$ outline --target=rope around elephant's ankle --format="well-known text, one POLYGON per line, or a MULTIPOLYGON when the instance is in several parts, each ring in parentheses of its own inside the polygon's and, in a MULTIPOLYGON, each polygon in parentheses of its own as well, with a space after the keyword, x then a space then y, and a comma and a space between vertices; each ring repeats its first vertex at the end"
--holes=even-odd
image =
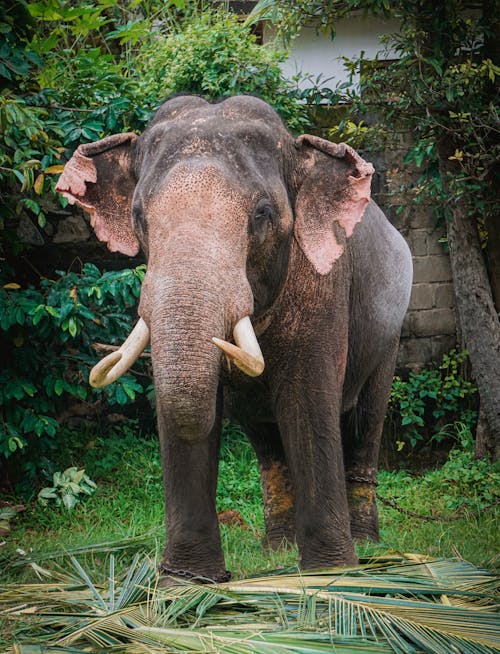
POLYGON ((216 576, 212 576, 210 577, 194 573, 188 570, 170 568, 164 564, 160 564, 158 568, 159 572, 163 575, 181 578, 188 580, 195 581, 199 584, 206 584, 215 583, 215 584, 228 582, 231 578, 231 572, 226 570, 223 574, 216 576))
POLYGON ((469 512, 467 506, 463 506, 452 514, 446 516, 444 515, 427 515, 414 512, 402 507, 393 500, 384 497, 377 493, 375 494, 378 501, 387 506, 409 517, 425 521, 429 521, 448 522, 461 519, 465 517, 469 519, 473 517, 477 517, 483 513, 494 508, 500 504, 500 499, 475 511, 469 512))
MULTIPOLYGON (((485 506, 480 509, 473 512, 468 511, 468 506, 463 506, 453 513, 449 515, 437 515, 421 514, 407 509, 399 505, 394 499, 386 498, 381 495, 377 492, 375 492, 376 499, 383 504, 399 512, 408 517, 426 521, 449 522, 467 517, 476 517, 487 511, 492 509, 500 504, 500 500, 497 500, 490 504, 485 506)), ((346 473, 346 482, 351 483, 358 483, 371 485, 376 487, 379 483, 370 477, 352 473, 346 473)))

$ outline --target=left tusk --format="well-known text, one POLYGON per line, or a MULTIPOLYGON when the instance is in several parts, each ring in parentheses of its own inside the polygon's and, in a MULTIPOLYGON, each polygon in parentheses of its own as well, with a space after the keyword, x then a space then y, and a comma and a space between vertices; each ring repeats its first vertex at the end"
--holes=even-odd
POLYGON ((233 330, 233 335, 236 345, 234 345, 224 340, 213 337, 212 340, 216 346, 224 352, 235 364, 240 370, 251 377, 255 377, 261 375, 265 366, 264 359, 252 325, 249 316, 246 316, 237 323, 233 330))
POLYGON ((97 388, 103 387, 112 383, 127 371, 135 362, 149 343, 150 335, 149 329, 141 317, 128 337, 119 349, 111 353, 105 357, 90 370, 89 381, 90 385, 97 388))

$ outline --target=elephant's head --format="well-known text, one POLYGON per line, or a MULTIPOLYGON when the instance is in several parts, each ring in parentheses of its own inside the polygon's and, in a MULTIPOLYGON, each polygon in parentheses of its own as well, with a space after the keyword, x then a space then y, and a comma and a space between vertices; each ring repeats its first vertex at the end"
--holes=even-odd
POLYGON ((327 275, 343 252, 343 243, 361 219, 369 201, 372 167, 345 144, 334 144, 314 136, 304 135, 294 140, 272 108, 254 97, 234 97, 213 105, 196 96, 174 98, 161 106, 147 130, 139 137, 129 132, 79 147, 65 168, 56 189, 89 210, 96 235, 114 251, 135 255, 142 246, 149 260, 140 300, 140 321, 124 345, 96 366, 90 378, 93 385, 105 385, 125 372, 151 339, 157 401, 180 435, 196 439, 207 433, 214 421, 216 392, 221 362, 220 349, 244 371, 252 376, 262 373, 265 364, 250 320, 272 307, 287 277, 291 244, 294 239, 318 275, 327 275))

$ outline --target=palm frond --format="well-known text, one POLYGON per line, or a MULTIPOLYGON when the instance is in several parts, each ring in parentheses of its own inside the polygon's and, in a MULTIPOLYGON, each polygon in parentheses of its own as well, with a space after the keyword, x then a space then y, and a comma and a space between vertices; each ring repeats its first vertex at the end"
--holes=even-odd
POLYGON ((342 654, 361 652, 408 654, 491 654, 500 651, 500 623, 498 613, 499 577, 463 561, 431 559, 427 557, 395 554, 365 561, 361 565, 302 573, 285 572, 218 585, 199 586, 188 583, 176 587, 158 588, 154 561, 137 555, 123 575, 116 575, 114 556, 109 558, 109 574, 106 583, 97 583, 73 556, 73 570, 62 580, 35 584, 13 585, 0 588, 1 617, 18 625, 16 651, 20 654, 37 654, 41 651, 52 652, 220 652, 230 654, 272 654, 336 652, 342 654), (43 643, 43 650, 35 649, 34 643, 43 643))

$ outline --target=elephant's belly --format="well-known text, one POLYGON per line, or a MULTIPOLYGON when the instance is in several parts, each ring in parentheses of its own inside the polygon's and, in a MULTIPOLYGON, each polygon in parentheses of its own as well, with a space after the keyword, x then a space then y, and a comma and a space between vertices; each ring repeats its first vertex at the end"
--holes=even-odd
POLYGON ((275 422, 275 414, 270 400, 269 389, 260 379, 254 379, 244 378, 238 373, 234 375, 224 375, 222 380, 223 384, 223 417, 243 424, 266 423, 275 422))

